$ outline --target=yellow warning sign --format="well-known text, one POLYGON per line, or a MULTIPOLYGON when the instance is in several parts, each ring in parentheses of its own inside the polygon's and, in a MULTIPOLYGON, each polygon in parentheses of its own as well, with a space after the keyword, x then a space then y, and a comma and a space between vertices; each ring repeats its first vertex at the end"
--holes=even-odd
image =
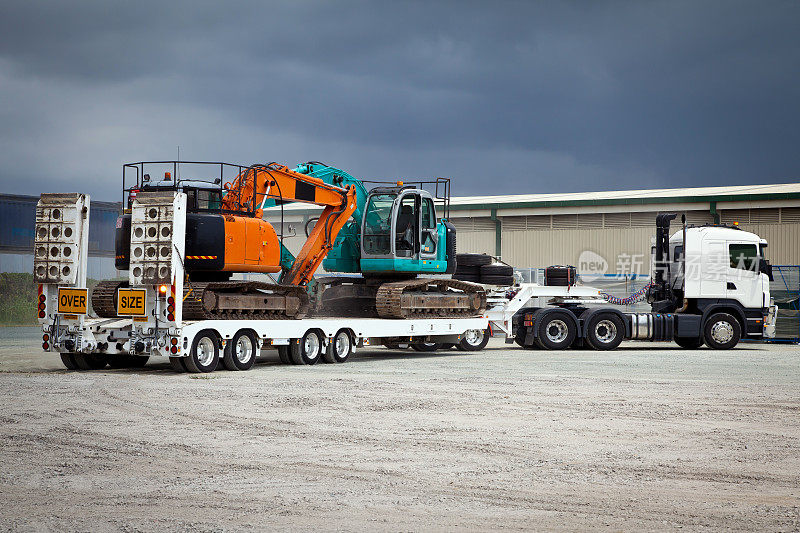
POLYGON ((126 289, 122 288, 118 289, 117 310, 117 314, 121 316, 145 316, 146 312, 146 289, 126 289))
POLYGON ((58 313, 67 314, 87 314, 87 308, 88 290, 85 288, 59 288, 58 295, 58 313))

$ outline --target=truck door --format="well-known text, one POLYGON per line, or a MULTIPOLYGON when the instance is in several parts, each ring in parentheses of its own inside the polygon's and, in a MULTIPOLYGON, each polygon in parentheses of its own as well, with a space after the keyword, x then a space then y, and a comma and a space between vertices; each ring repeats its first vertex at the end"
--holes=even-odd
MULTIPOLYGON (((726 298, 726 275, 728 267, 728 255, 725 240, 703 240, 702 245, 701 259, 699 267, 699 290, 696 294, 709 298, 726 298)), ((686 287, 686 294, 692 296, 695 292, 692 287, 696 282, 689 264, 687 262, 686 287)))
POLYGON ((762 308, 762 296, 761 277, 758 272, 758 244, 750 242, 727 241, 729 264, 727 269, 726 290, 726 297, 738 301, 746 308, 762 308))

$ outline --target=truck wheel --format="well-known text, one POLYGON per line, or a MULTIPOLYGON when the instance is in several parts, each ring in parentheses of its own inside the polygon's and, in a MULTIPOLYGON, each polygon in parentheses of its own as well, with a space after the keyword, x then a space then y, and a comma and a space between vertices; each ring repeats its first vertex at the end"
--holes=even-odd
POLYGON ((412 349, 418 352, 434 352, 441 348, 441 343, 432 342, 424 341, 418 341, 411 344, 412 349))
POLYGON ((255 336, 249 331, 240 330, 234 336, 226 345, 222 361, 225 368, 231 371, 245 370, 249 370, 253 365, 257 356, 258 346, 255 336))
POLYGON ((701 347, 704 343, 704 339, 701 337, 675 337, 674 340, 679 346, 685 349, 696 349, 701 347))
POLYGON ((90 354, 74 353, 73 358, 78 368, 82 370, 97 370, 105 368, 108 362, 106 356, 95 354, 90 354))
POLYGON ((709 317, 704 327, 704 339, 706 344, 710 347, 716 349, 731 349, 737 345, 741 337, 741 327, 738 321, 731 315, 727 313, 715 313, 709 317))
POLYGON ((327 363, 344 363, 348 359, 352 352, 353 343, 352 342, 352 338, 347 330, 340 330, 335 336, 323 354, 323 360, 327 363))
POLYGON ((589 346, 597 350, 611 350, 617 348, 624 338, 625 330, 623 322, 617 315, 610 313, 597 313, 589 320, 586 339, 589 346))
POLYGON ((184 364, 188 372, 199 373, 209 373, 215 370, 219 362, 219 346, 216 333, 209 330, 204 330, 197 334, 192 344, 189 356, 184 359, 184 364))
POLYGON ((466 253, 456 255, 457 268, 463 266, 482 266, 491 264, 493 260, 491 256, 484 254, 466 253))
POLYGON ((62 362, 66 368, 72 370, 76 370, 79 368, 74 358, 72 353, 61 353, 60 355, 62 362))
POLYGON ((473 330, 467 330, 459 344, 455 346, 461 351, 480 351, 487 345, 489 338, 488 330, 480 330, 477 329, 473 330))
POLYGON ((566 312, 557 311, 551 313, 545 314, 543 318, 539 320, 537 341, 539 345, 545 349, 554 350, 559 350, 568 348, 573 342, 577 335, 576 327, 570 316, 566 312))
POLYGON ((287 365, 292 364, 291 358, 289 352, 289 345, 278 345, 277 348, 279 359, 281 364, 287 365))
POLYGON ((292 363, 298 365, 312 365, 318 362, 321 356, 322 350, 322 340, 317 332, 313 330, 309 330, 304 335, 299 342, 293 342, 290 346, 290 354, 292 363))
POLYGON ((184 357, 169 357, 169 361, 172 369, 176 372, 182 373, 187 371, 187 370, 184 364, 184 357))

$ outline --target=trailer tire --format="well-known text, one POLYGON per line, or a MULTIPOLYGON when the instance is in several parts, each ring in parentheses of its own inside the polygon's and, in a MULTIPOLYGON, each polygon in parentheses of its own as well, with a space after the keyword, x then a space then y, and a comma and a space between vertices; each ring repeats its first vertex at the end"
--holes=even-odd
POLYGON ((62 362, 67 369, 72 370, 78 370, 79 368, 74 358, 74 354, 70 353, 61 353, 60 355, 62 362))
POLYGON ((289 345, 278 345, 277 348, 279 359, 281 364, 288 365, 293 364, 289 352, 289 345))
POLYGON ((78 368, 82 370, 97 370, 105 368, 108 362, 106 356, 98 354, 91 354, 73 353, 73 358, 78 368))
POLYGON ((258 345, 256 337, 251 331, 245 330, 239 330, 226 345, 222 361, 225 368, 230 371, 240 371, 249 370, 253 365, 257 356, 258 349, 258 345))
POLYGON ((416 341, 411 344, 411 348, 415 351, 420 352, 434 352, 438 350, 442 347, 442 344, 440 343, 425 341, 416 341))
POLYGON ((185 357, 169 357, 169 361, 172 369, 176 372, 181 373, 187 372, 184 362, 185 357))
POLYGON ((537 328, 537 344, 544 349, 553 350, 562 350, 568 348, 574 341, 577 335, 577 328, 575 323, 570 315, 563 311, 557 311, 546 313, 536 312, 534 320, 537 328))
POLYGON ((491 264, 480 266, 480 273, 482 277, 491 276, 505 277, 509 276, 513 276, 514 271, 512 266, 499 263, 495 263, 491 264))
POLYGON ((704 326, 704 338, 705 342, 710 348, 719 349, 731 349, 737 345, 741 337, 741 326, 736 318, 727 313, 722 312, 715 313, 709 317, 704 326))
POLYGON ((701 337, 675 337, 674 340, 681 348, 688 349, 697 349, 704 345, 704 339, 701 337))
POLYGON ((468 253, 456 254, 457 267, 468 266, 482 266, 491 264, 493 260, 491 256, 484 254, 468 253))
POLYGON ((217 368, 219 361, 219 342, 216 332, 209 330, 203 330, 196 335, 193 341, 189 355, 184 361, 187 371, 195 373, 208 373, 212 372, 217 368))
POLYGON ((323 342, 321 337, 316 330, 308 330, 299 341, 293 340, 290 346, 290 354, 292 363, 296 365, 312 365, 317 363, 321 357, 323 349, 323 342))
POLYGON ((455 346, 461 351, 479 351, 485 348, 489 340, 490 336, 488 330, 468 330, 464 335, 461 341, 455 346))
POLYGON ((513 275, 502 276, 500 275, 481 275, 479 283, 491 285, 504 286, 510 286, 514 284, 514 279, 513 275))
POLYGON ((603 312, 594 314, 590 319, 587 326, 586 339, 587 343, 592 349, 605 351, 614 349, 618 347, 624 338, 625 334, 625 327, 623 322, 616 314, 603 312))
POLYGON ((348 330, 342 329, 337 332, 332 341, 324 352, 322 356, 324 362, 333 364, 346 362, 353 350, 353 338, 348 330))

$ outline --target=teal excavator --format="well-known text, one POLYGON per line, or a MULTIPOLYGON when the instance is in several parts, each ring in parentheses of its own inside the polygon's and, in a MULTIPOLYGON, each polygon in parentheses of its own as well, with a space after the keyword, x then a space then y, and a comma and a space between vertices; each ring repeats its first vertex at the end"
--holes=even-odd
MULTIPOLYGON (((355 186, 357 203, 355 211, 339 232, 322 265, 327 273, 349 274, 316 278, 312 288, 317 313, 353 316, 376 316, 386 318, 451 317, 475 316, 486 308, 486 293, 480 285, 439 276, 430 279, 424 275, 453 274, 456 266, 456 230, 446 218, 449 208, 449 179, 440 178, 432 181, 382 183, 368 191, 363 181, 340 169, 316 161, 298 165, 294 171, 321 179, 328 184, 344 188, 355 186), (437 203, 444 208, 445 218, 437 218, 437 203), (434 194, 422 188, 426 183, 434 189, 434 194)), ((294 257, 283 249, 284 272, 290 268, 294 257)))

